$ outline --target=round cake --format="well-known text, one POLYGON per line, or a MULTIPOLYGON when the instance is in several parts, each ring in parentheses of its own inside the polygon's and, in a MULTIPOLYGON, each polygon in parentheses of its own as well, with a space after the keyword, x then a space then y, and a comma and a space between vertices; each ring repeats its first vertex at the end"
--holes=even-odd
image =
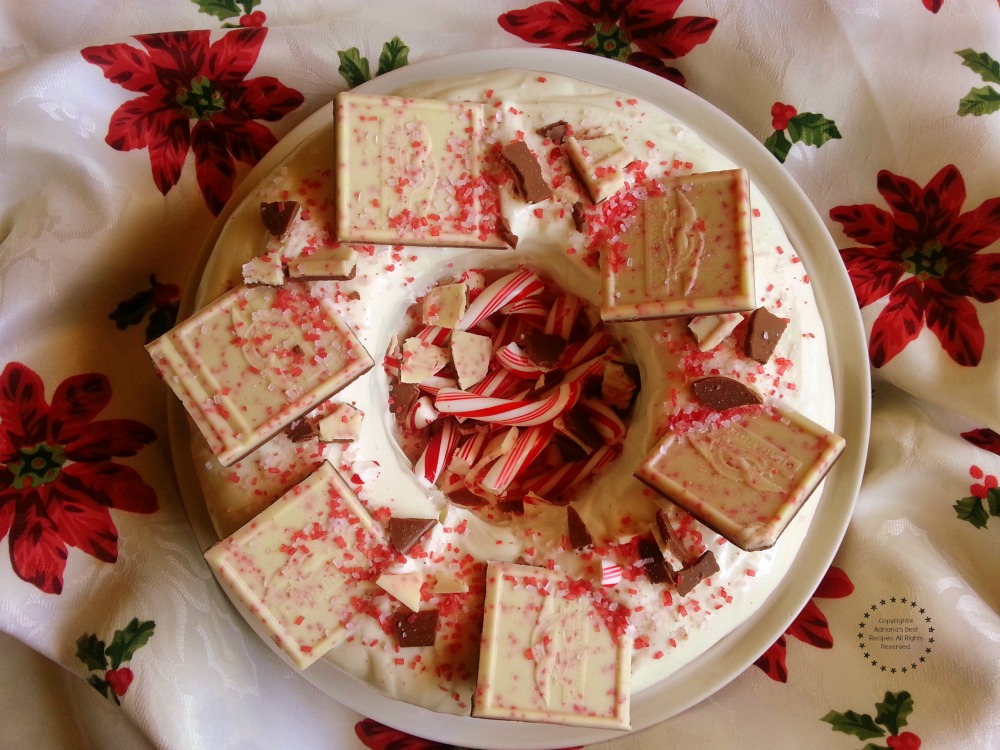
MULTIPOLYGON (((432 236, 382 204, 360 238, 343 240, 345 204, 363 201, 361 188, 346 197, 345 138, 330 118, 238 207, 223 229, 198 287, 198 309, 232 291, 289 287, 323 303, 375 362, 251 452, 223 465, 209 443, 197 436, 192 447, 198 480, 220 540, 237 534, 328 466, 373 543, 389 551, 370 555, 340 619, 342 631, 322 658, 368 682, 389 697, 445 713, 627 728, 627 697, 677 672, 752 615, 787 574, 808 529, 813 510, 802 495, 767 534, 755 528, 739 536, 697 503, 694 479, 667 475, 688 460, 667 450, 684 438, 719 471, 740 474, 739 485, 768 491, 769 458, 747 447, 747 416, 772 409, 783 423, 833 426, 834 396, 824 331, 805 270, 771 207, 751 182, 744 217, 728 197, 719 203, 752 242, 752 283, 744 302, 690 302, 694 280, 680 271, 662 284, 680 284, 687 308, 662 309, 629 287, 636 212, 654 215, 654 198, 673 195, 672 225, 657 231, 710 244, 712 228, 691 212, 701 175, 738 188, 746 184, 738 166, 711 148, 682 121, 640 99, 550 73, 506 70, 409 86, 391 101, 341 100, 365 123, 364 103, 396 124, 381 137, 408 139, 408 153, 419 156, 401 175, 427 175, 426 132, 399 131, 407 116, 386 108, 402 103, 453 102, 478 106, 485 180, 469 177, 476 194, 470 223, 432 236), (455 330, 487 351, 483 373, 497 371, 496 352, 522 356, 532 319, 541 336, 562 330, 568 348, 599 347, 571 364, 601 360, 577 389, 563 348, 548 359, 528 355, 527 371, 501 395, 484 395, 463 381, 467 347, 457 348, 455 330), (591 711, 585 688, 561 698, 575 709, 553 712, 490 692, 523 662, 543 703, 559 701, 546 692, 579 662, 604 649, 610 654, 592 683, 615 693, 613 707, 591 711), (509 460, 514 440, 531 432, 527 456, 487 492, 469 484, 480 446, 469 464, 452 464, 474 435, 496 440, 489 462, 509 460), (573 427, 559 398, 607 415, 613 427, 589 438, 573 427), (552 614, 554 626, 539 635, 543 607, 524 602, 537 591, 570 591, 571 606, 552 614), (435 612, 434 637, 410 646, 400 632, 422 612, 435 612), (609 639, 574 645, 565 624, 589 619, 609 639), (516 654, 503 651, 504 629, 523 622, 534 638, 516 654), (556 402, 542 426, 524 417, 525 403, 556 402), (694 438, 740 423, 739 437, 727 443, 694 438), (750 320, 758 307, 781 325, 755 335, 750 320), (449 318, 436 305, 459 286, 462 307, 449 318), (766 355, 750 353, 748 338, 772 338, 766 355), (261 216, 295 204, 292 220, 261 216), (520 331, 498 343, 496 329, 508 323, 520 331), (324 262, 296 276, 296 263, 312 259, 324 262), (429 443, 437 447, 437 470, 427 469, 429 443), (525 143, 528 163, 505 148, 525 143), (472 320, 475 307, 497 317, 472 320), (440 340, 421 338, 436 324, 440 340), (612 395, 624 377, 625 398, 612 395)), ((829 465, 804 465, 806 497, 829 465)), ((689 253, 670 261, 711 272, 689 253)), ((434 184, 446 183, 451 168, 442 161, 434 184)), ((438 124, 437 114, 423 116, 428 131, 438 124)), ((458 137, 446 151, 471 148, 458 137)))

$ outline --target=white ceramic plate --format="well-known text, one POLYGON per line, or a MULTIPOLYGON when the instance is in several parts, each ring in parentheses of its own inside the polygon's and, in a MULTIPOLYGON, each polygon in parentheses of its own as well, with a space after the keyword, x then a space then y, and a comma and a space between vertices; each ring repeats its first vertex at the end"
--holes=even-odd
MULTIPOLYGON (((595 56, 548 49, 502 49, 451 55, 416 63, 376 78, 360 88, 369 93, 390 93, 410 83, 506 68, 517 68, 557 73, 638 96, 683 120, 713 147, 744 167, 774 209, 806 266, 827 331, 833 380, 837 399, 836 431, 847 440, 847 449, 826 480, 822 494, 809 502, 816 503, 814 519, 790 572, 754 616, 674 676, 633 696, 632 725, 636 731, 666 720, 711 695, 743 671, 776 640, 811 597, 838 549, 854 508, 866 457, 870 416, 870 387, 864 333, 849 279, 822 220, 799 187, 760 142, 730 118, 690 92, 642 70, 595 56)), ((496 721, 444 715, 388 698, 322 660, 303 672, 304 677, 341 703, 380 722, 426 738, 460 746, 526 750, 583 745, 622 736, 618 731, 496 721)), ((246 178, 214 226, 188 289, 181 319, 191 313, 199 283, 229 216, 296 147, 332 122, 332 107, 322 107, 277 144, 246 178)), ((182 407, 171 399, 170 420, 172 448, 183 499, 196 537, 204 550, 217 540, 191 464, 189 430, 182 407)))

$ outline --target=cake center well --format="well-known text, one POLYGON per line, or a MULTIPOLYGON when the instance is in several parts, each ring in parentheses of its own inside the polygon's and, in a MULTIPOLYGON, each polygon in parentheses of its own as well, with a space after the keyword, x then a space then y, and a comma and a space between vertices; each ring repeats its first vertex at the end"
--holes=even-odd
POLYGON ((403 326, 391 343, 385 361, 390 386, 388 409, 395 418, 394 436, 421 484, 438 489, 451 503, 475 510, 485 521, 498 522, 523 511, 525 502, 564 505, 620 456, 640 386, 639 369, 590 304, 528 267, 503 270, 473 269, 435 284, 408 309, 403 326))

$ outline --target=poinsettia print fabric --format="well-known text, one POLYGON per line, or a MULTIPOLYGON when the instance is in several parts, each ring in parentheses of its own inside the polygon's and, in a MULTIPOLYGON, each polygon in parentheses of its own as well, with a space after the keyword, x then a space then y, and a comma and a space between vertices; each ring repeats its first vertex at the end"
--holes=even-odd
POLYGON ((150 427, 130 419, 97 419, 98 414, 110 403, 112 395, 107 377, 98 373, 69 377, 57 386, 50 402, 46 402, 42 377, 21 363, 9 363, 0 375, 0 537, 9 536, 10 563, 16 575, 46 593, 61 594, 69 546, 109 564, 118 560, 118 534, 110 510, 149 514, 159 509, 156 491, 132 468, 112 459, 133 456, 157 437, 150 427))
POLYGON ((578 50, 625 62, 647 70, 681 85, 685 82, 684 74, 670 63, 690 52, 694 47, 708 41, 718 22, 715 18, 699 16, 677 16, 682 0, 560 0, 538 3, 529 7, 505 13, 498 18, 501 28, 528 42, 553 48, 578 50))
POLYGON ((214 43, 208 31, 181 32, 136 36, 139 47, 123 43, 84 48, 83 58, 100 67, 108 80, 141 95, 121 105, 110 119, 106 141, 114 150, 147 149, 155 185, 165 196, 179 180, 189 152, 194 154, 197 182, 208 208, 217 215, 232 194, 236 178, 235 161, 254 166, 276 142, 276 137, 263 122, 277 121, 303 104, 303 95, 271 76, 248 77, 267 35, 267 28, 248 28, 226 33, 214 43))
POLYGON ((840 250, 859 303, 863 308, 887 296, 888 302, 876 319, 870 336, 869 353, 873 365, 880 368, 900 353, 925 327, 936 336, 945 352, 960 366, 979 365, 986 337, 973 301, 990 304, 1000 298, 1000 253, 982 252, 1000 238, 1000 196, 965 211, 966 191, 962 173, 952 164, 941 169, 923 188, 912 179, 884 170, 878 174, 877 187, 890 210, 871 204, 835 207, 829 212, 832 219, 841 223, 848 237, 861 244, 840 250))

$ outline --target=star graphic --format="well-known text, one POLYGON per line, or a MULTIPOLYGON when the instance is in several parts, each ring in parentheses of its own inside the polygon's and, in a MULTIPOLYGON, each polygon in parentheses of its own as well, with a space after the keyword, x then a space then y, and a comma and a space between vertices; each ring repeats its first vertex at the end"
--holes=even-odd
POLYGON ((897 600, 896 597, 891 597, 890 600, 891 603, 896 603, 897 600))
POLYGON ((902 597, 900 600, 900 603, 905 604, 907 603, 907 599, 906 597, 902 597))
POLYGON ((931 633, 935 632, 935 629, 933 627, 929 627, 928 630, 929 633, 931 633))
POLYGON ((871 665, 874 666, 878 666, 878 664, 877 660, 871 660, 871 665))
POLYGON ((864 619, 868 619, 870 617, 870 613, 866 612, 863 614, 864 619))
POLYGON ((870 608, 872 612, 873 611, 877 610, 877 605, 873 604, 870 608))
POLYGON ((892 668, 890 671, 890 673, 894 674, 898 671, 897 670, 896 668, 892 668))
POLYGON ((919 614, 923 615, 926 611, 924 608, 920 608, 919 610, 919 614))
POLYGON ((880 605, 884 606, 886 604, 886 600, 885 599, 881 599, 883 600, 880 600, 880 605))

